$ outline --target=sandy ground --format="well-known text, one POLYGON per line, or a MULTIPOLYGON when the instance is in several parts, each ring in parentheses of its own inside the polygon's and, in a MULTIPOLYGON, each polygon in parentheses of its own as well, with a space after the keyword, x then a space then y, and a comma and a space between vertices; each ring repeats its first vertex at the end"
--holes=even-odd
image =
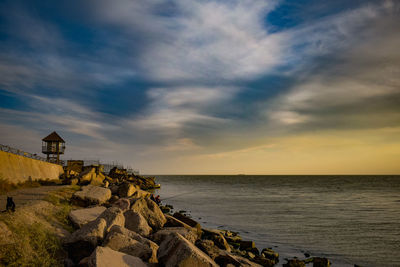
POLYGON ((21 189, 9 192, 0 196, 0 211, 6 210, 6 206, 7 196, 13 197, 17 209, 21 206, 25 205, 30 202, 38 200, 41 200, 45 198, 49 192, 61 189, 69 186, 66 185, 62 186, 44 186, 33 188, 29 188, 21 189))

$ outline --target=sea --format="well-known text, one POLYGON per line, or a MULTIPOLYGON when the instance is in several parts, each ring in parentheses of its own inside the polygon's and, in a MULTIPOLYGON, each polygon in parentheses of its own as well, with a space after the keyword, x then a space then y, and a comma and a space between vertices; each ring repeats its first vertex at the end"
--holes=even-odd
POLYGON ((201 224, 203 228, 227 229, 237 232, 246 240, 254 240, 258 249, 271 248, 280 254, 279 266, 286 262, 285 258, 305 259, 307 255, 330 258, 333 266, 396 266, 400 266, 400 176, 334 176, 330 175, 318 176, 269 176, 237 175, 156 175, 156 181, 161 184, 161 189, 154 193, 161 195, 162 203, 172 205, 175 212, 185 212, 201 224))

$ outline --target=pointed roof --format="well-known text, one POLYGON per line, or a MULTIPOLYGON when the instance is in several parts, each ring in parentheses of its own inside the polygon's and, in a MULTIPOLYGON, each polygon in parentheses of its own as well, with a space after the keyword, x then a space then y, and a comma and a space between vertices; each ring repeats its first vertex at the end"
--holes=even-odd
POLYGON ((54 130, 53 132, 46 137, 41 140, 47 142, 52 141, 57 141, 66 143, 65 142, 54 130))

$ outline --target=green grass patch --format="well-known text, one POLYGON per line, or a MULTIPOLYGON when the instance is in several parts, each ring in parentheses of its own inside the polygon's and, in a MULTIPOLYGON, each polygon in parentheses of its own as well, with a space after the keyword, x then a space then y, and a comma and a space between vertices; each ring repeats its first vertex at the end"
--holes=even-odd
POLYGON ((8 227, 13 232, 13 236, 9 243, 10 244, 0 245, 0 255, 3 255, 0 259, 0 265, 7 266, 62 266, 62 257, 59 256, 62 251, 61 243, 57 237, 40 223, 34 223, 30 225, 25 224, 22 222, 15 222, 9 223, 12 218, 9 220, 4 220, 8 227))
POLYGON ((51 216, 54 218, 49 218, 55 220, 63 225, 63 228, 71 232, 74 230, 69 221, 68 216, 73 207, 70 200, 72 196, 72 194, 81 188, 78 186, 69 186, 69 187, 49 193, 47 197, 44 200, 49 202, 56 206, 58 210, 51 216))
POLYGON ((24 216, 18 216, 25 213, 18 214, 18 210, 14 213, 6 213, 0 214, 0 221, 4 222, 12 233, 12 236, 6 240, 0 240, 0 266, 63 266, 63 261, 65 257, 65 252, 62 247, 61 243, 54 229, 51 225, 57 225, 71 232, 73 229, 68 219, 68 215, 73 206, 69 201, 73 193, 79 190, 79 186, 71 186, 49 193, 45 200, 53 204, 53 208, 45 210, 41 215, 34 211, 32 215, 36 218, 32 223, 28 223, 24 216))

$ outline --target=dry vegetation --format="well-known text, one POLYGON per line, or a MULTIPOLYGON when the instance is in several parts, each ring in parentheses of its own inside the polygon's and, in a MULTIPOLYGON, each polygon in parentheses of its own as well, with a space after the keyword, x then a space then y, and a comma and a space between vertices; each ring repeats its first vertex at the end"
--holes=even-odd
POLYGON ((6 213, 0 214, 0 266, 63 266, 63 259, 65 255, 61 245, 60 238, 67 236, 72 229, 69 224, 67 216, 72 207, 69 201, 71 196, 79 187, 70 186, 61 190, 50 193, 44 201, 38 201, 32 204, 20 208, 14 213, 6 213))
POLYGON ((0 194, 4 194, 6 193, 17 189, 28 188, 38 187, 42 185, 55 185, 60 184, 61 181, 57 179, 58 180, 42 179, 28 180, 23 182, 15 183, 10 182, 8 179, 3 178, 1 174, 0 175, 0 194))

